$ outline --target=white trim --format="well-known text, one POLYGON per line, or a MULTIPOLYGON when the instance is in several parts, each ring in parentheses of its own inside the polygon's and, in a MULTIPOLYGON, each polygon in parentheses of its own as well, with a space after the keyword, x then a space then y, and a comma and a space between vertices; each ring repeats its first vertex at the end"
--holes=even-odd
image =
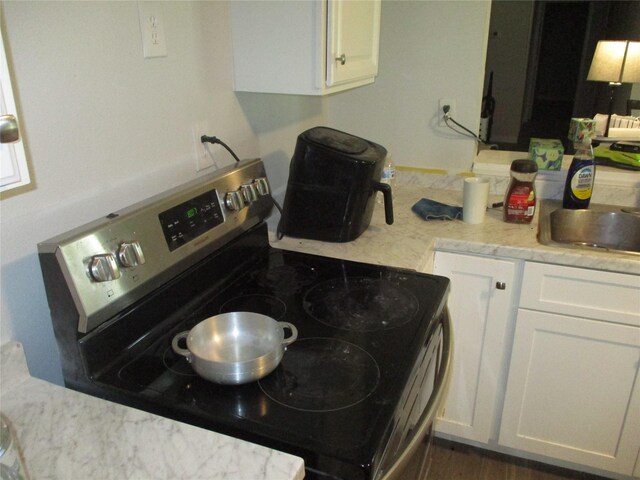
MULTIPOLYGON (((0 192, 26 185, 31 183, 24 146, 21 134, 21 138, 18 142, 10 144, 0 144, 0 192)), ((17 117, 17 112, 6 54, 2 32, 0 27, 0 115, 12 114, 17 117)))

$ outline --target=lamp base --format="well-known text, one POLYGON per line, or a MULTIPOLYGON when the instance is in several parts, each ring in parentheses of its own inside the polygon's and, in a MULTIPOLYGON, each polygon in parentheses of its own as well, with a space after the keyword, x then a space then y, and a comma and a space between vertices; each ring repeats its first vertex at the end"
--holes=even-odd
POLYGON ((615 88, 622 84, 618 82, 609 82, 610 93, 609 98, 608 114, 605 132, 604 136, 607 137, 609 136, 610 122, 611 124, 611 117, 613 113, 613 103, 615 88))

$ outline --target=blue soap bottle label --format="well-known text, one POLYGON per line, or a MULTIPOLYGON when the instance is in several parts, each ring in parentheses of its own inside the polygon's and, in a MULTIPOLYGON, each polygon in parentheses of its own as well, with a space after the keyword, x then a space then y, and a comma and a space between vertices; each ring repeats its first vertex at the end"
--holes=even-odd
POLYGON ((585 138, 582 143, 577 145, 577 151, 570 166, 565 184, 565 188, 563 198, 563 208, 568 209, 581 209, 588 208, 592 194, 594 185, 596 166, 589 138, 585 138))
POLYGON ((590 164, 576 170, 571 180, 571 190, 573 194, 577 199, 582 200, 590 199, 593 190, 594 170, 593 166, 590 164))

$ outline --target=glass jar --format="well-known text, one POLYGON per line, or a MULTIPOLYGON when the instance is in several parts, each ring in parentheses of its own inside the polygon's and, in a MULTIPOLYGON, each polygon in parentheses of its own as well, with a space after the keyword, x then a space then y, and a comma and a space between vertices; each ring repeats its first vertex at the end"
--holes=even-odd
POLYGON ((510 183, 505 195, 503 217, 504 221, 510 223, 530 223, 534 217, 536 205, 535 183, 534 182, 538 169, 537 165, 534 161, 525 159, 519 159, 512 162, 510 171, 511 177, 510 183))
POLYGON ((0 413, 0 478, 3 480, 28 480, 28 478, 15 433, 12 426, 6 417, 0 413))

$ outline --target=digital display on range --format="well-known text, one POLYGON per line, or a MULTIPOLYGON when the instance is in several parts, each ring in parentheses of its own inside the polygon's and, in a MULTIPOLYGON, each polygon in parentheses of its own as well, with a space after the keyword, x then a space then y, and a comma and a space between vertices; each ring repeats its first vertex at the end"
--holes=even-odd
POLYGON ((159 219, 169 250, 172 251, 201 235, 224 222, 221 206, 218 201, 216 190, 213 189, 159 214, 159 219))

